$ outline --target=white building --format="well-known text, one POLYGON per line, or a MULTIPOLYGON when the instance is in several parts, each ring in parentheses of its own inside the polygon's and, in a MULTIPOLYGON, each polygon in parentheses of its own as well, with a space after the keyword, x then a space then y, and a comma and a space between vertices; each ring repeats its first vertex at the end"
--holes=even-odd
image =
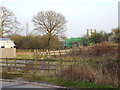
POLYGON ((14 48, 15 46, 14 42, 10 39, 8 38, 0 38, 0 48, 14 48))
POLYGON ((96 29, 87 29, 87 36, 89 37, 93 34, 91 33, 96 33, 96 29))

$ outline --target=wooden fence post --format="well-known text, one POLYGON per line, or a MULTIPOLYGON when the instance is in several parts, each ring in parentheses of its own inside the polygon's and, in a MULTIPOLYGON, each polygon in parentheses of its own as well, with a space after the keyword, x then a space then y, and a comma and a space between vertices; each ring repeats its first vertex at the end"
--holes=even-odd
POLYGON ((16 72, 16 57, 14 60, 14 66, 16 72))
POLYGON ((66 55, 67 53, 66 48, 65 50, 66 55))
POLYGON ((36 63, 35 70, 37 74, 38 71, 38 59, 36 58, 35 57, 36 63))
POLYGON ((61 57, 60 64, 60 70, 64 69, 63 68, 63 61, 61 57))
POLYGON ((49 52, 47 48, 46 50, 46 55, 47 59, 49 55, 49 52))
MULTIPOLYGON (((62 57, 61 57, 60 62, 60 70, 64 69, 63 68, 63 62, 62 57)), ((62 55, 60 50, 59 48, 59 52, 60 56, 63 56, 62 55)))
POLYGON ((27 68, 28 68, 27 65, 27 58, 25 58, 25 65, 26 73, 28 71, 27 68))
POLYGON ((55 57, 55 50, 53 52, 55 57))
POLYGON ((48 52, 49 56, 50 56, 51 53, 50 50, 51 52, 50 48, 48 52))
POLYGON ((59 53, 61 57, 61 53, 59 48, 59 53))
POLYGON ((48 59, 48 73, 50 69, 50 63, 48 59))
POLYGON ((40 55, 40 59, 42 59, 43 55, 43 50, 41 48, 40 55))
POLYGON ((6 56, 6 65, 8 71, 8 60, 6 56))
POLYGON ((34 59, 35 57, 36 53, 35 55, 36 50, 34 50, 34 59))

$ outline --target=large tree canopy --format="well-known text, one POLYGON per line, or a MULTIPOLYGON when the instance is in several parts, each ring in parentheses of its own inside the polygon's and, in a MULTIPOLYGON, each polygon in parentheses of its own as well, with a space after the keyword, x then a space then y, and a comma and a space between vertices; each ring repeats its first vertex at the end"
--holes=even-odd
POLYGON ((66 30, 65 26, 66 22, 67 22, 65 18, 62 14, 54 12, 55 11, 41 11, 35 16, 34 16, 32 21, 33 21, 35 28, 35 30, 37 30, 42 34, 46 34, 48 38, 48 44, 50 48, 52 36, 56 36, 63 35, 64 31, 66 30))
POLYGON ((19 31, 21 29, 18 27, 20 23, 18 22, 12 11, 11 11, 5 7, 4 6, 0 6, 0 37, 2 37, 6 35, 13 35, 19 31))

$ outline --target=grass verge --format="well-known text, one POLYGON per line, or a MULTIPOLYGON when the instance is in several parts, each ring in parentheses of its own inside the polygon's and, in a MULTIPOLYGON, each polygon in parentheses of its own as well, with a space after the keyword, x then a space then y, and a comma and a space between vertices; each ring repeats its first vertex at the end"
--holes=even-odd
POLYGON ((24 74, 20 73, 16 72, 18 73, 14 72, 8 72, 1 74, 4 76, 1 78, 8 79, 14 79, 20 77, 24 78, 22 79, 30 82, 39 82, 50 83, 55 85, 62 86, 70 88, 109 88, 110 89, 115 88, 115 87, 107 85, 103 85, 97 84, 90 82, 75 81, 66 80, 59 78, 58 78, 54 76, 39 75, 31 74, 24 74))
POLYGON ((66 80, 52 76, 38 75, 32 74, 28 74, 30 75, 24 75, 24 77, 23 78, 28 81, 33 82, 44 82, 53 84, 66 87, 73 88, 115 88, 113 86, 105 85, 96 84, 91 82, 86 82, 78 81, 74 81, 66 80))
POLYGON ((21 77, 23 77, 24 74, 23 73, 15 72, 2 72, 2 78, 5 79, 13 79, 21 77))

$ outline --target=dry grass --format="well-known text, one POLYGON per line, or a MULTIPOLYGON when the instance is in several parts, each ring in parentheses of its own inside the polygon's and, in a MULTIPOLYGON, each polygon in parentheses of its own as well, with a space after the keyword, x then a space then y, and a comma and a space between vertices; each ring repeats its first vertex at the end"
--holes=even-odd
POLYGON ((105 42, 102 42, 98 44, 93 45, 90 47, 89 48, 90 53, 89 51, 90 54, 91 52, 91 56, 99 57, 104 56, 108 57, 113 56, 118 56, 118 44, 104 41, 105 42))
POLYGON ((63 69, 62 71, 57 74, 58 77, 63 78, 67 80, 79 81, 80 80, 84 82, 88 81, 89 82, 93 82, 97 84, 103 84, 117 86, 118 82, 117 70, 118 70, 117 64, 116 62, 106 61, 99 62, 95 61, 97 62, 93 61, 95 62, 88 61, 84 61, 82 62, 81 62, 77 64, 75 64, 63 69))
MULTIPOLYGON (((96 44, 89 47, 82 47, 78 49, 73 49, 73 51, 67 55, 66 56, 67 58, 65 59, 71 58, 74 60, 79 60, 80 62, 76 64, 68 66, 68 67, 63 69, 62 71, 57 74, 58 77, 63 78, 67 80, 79 81, 80 80, 84 82, 86 81, 91 82, 93 82, 97 84, 101 84, 112 85, 117 87, 118 83, 118 75, 117 77, 118 71, 117 73, 118 69, 117 59, 118 55, 118 45, 114 43, 106 42, 101 42, 103 43, 96 44)), ((65 58, 65 56, 63 57, 65 58)))

